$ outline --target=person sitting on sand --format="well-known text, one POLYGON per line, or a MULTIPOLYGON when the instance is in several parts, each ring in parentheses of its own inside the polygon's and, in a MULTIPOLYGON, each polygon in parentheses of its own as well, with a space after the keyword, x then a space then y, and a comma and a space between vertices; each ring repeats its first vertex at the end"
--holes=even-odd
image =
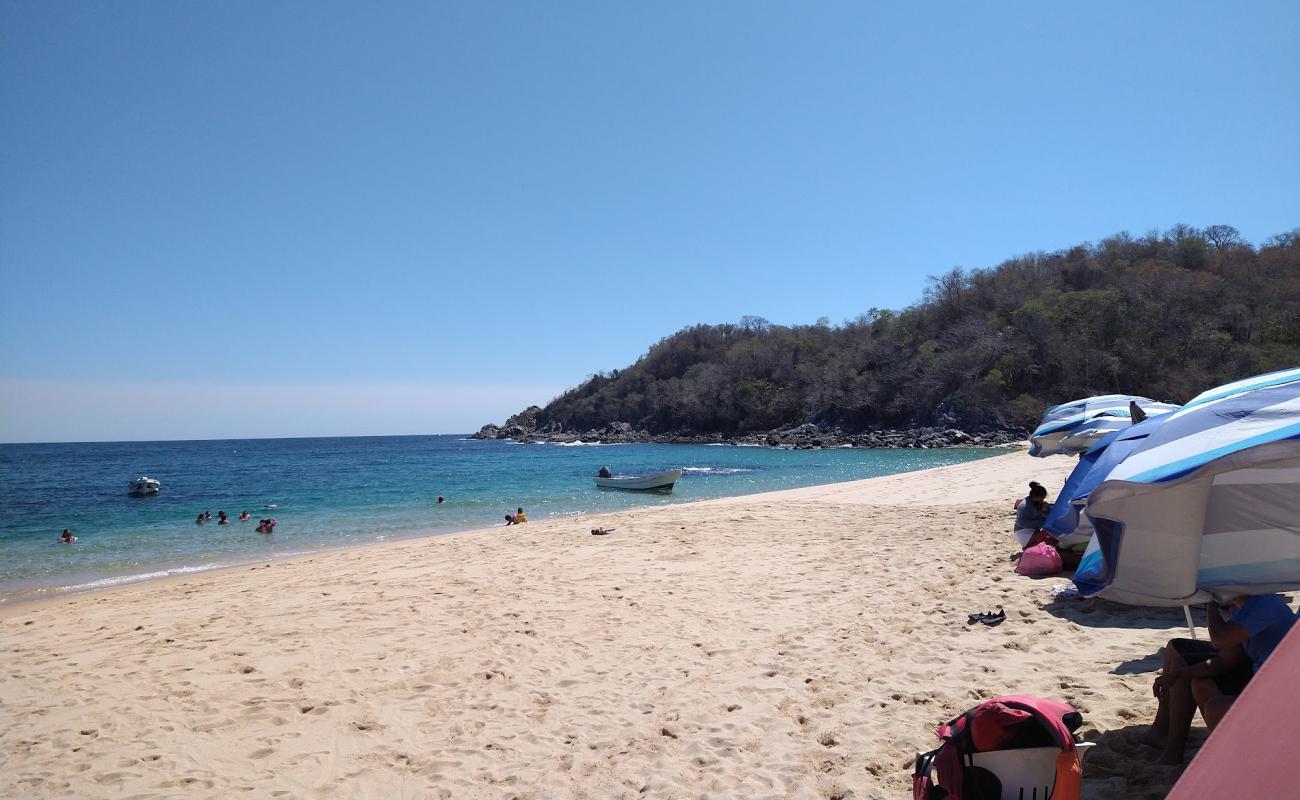
POLYGON ((1158 763, 1170 765, 1181 765, 1192 721, 1198 706, 1208 727, 1213 730, 1249 681, 1295 623, 1297 617, 1280 595, 1237 596, 1224 607, 1212 602, 1207 607, 1210 641, 1176 638, 1169 641, 1164 650, 1163 672, 1154 681, 1153 692, 1159 700, 1158 711, 1151 729, 1139 741, 1163 750, 1158 763), (1230 612, 1226 620, 1220 612, 1225 609, 1230 612))
POLYGON ((528 521, 523 508, 519 507, 516 512, 515 517, 515 524, 522 524, 528 521))
POLYGON ((61 543, 68 544, 77 542, 77 537, 73 535, 69 529, 64 529, 58 540, 61 543))
POLYGON ((507 526, 516 524, 516 518, 514 514, 507 513, 505 516, 506 524, 507 526))
POLYGON ((248 521, 252 516, 246 511, 242 511, 238 518, 241 521, 248 521))
POLYGON ((1055 540, 1042 529, 1052 506, 1046 500, 1047 492, 1044 486, 1031 480, 1029 494, 1018 506, 1013 531, 1023 550, 1042 541, 1055 540))

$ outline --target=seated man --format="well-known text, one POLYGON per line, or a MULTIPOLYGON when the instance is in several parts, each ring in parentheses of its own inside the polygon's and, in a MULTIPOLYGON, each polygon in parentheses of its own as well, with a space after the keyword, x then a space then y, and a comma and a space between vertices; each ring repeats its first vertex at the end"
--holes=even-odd
POLYGON ((1153 690, 1160 703, 1152 729, 1141 739, 1146 744, 1164 748, 1158 763, 1181 765, 1192 720, 1198 705, 1208 726, 1213 729, 1253 675, 1285 636, 1297 617, 1279 595, 1237 596, 1225 607, 1210 602, 1207 608, 1210 642, 1178 638, 1170 640, 1164 651, 1164 670, 1154 681, 1153 690), (1221 613, 1223 607, 1231 612, 1226 620, 1221 613))

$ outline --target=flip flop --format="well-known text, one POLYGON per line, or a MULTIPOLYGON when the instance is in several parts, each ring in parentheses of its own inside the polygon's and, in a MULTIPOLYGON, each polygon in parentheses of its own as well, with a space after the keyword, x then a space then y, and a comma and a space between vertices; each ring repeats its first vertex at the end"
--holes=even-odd
POLYGON ((606 535, 613 533, 617 529, 613 528, 606 529, 604 528, 597 528, 591 530, 591 535, 595 536, 606 535))
POLYGON ((968 625, 972 625, 982 621, 993 616, 990 612, 984 612, 980 613, 975 613, 968 615, 968 625))
POLYGON ((1005 611, 1000 608, 997 614, 987 615, 979 621, 986 625, 991 627, 996 626, 1004 622, 1006 618, 1005 611))

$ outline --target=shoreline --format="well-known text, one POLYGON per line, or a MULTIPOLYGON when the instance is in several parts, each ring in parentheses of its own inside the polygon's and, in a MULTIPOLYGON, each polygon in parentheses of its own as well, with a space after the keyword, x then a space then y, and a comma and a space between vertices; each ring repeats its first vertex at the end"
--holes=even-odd
POLYGON ((652 433, 635 430, 627 423, 615 423, 604 428, 582 431, 537 427, 535 407, 510 418, 501 426, 489 423, 467 437, 472 440, 505 440, 522 444, 545 443, 565 445, 586 444, 653 444, 720 445, 795 450, 809 450, 847 448, 868 449, 937 449, 959 447, 999 448, 1016 446, 1027 438, 1029 431, 1017 429, 979 429, 972 434, 957 428, 939 426, 869 430, 852 432, 837 428, 823 429, 812 423, 760 432, 728 434, 720 433, 652 433))
MULTIPOLYGON (((203 567, 184 565, 157 568, 144 573, 109 574, 84 583, 62 586, 38 586, 24 589, 0 590, 0 615, 8 608, 59 601, 64 598, 117 590, 137 586, 185 580, 197 576, 237 571, 258 564, 301 560, 330 553, 397 545, 413 541, 488 532, 505 526, 495 524, 490 526, 457 527, 445 530, 427 528, 395 533, 383 540, 341 544, 267 558, 246 558, 232 563, 203 567), (91 585, 102 581, 119 581, 108 585, 91 585)), ((685 506, 744 498, 756 498, 804 489, 842 485, 851 486, 860 482, 907 474, 918 474, 946 467, 928 467, 921 469, 868 478, 797 487, 698 499, 675 505, 685 506)), ((613 512, 586 511, 564 512, 532 521, 541 522, 559 519, 579 520, 588 516, 603 516, 659 506, 645 505, 613 512)), ((987 447, 990 454, 975 461, 998 457, 999 452, 1015 452, 1027 449, 1027 444, 1021 442, 987 447)), ((727 446, 766 446, 739 444, 729 442, 727 446)))
POLYGON ((80 600, 98 600, 103 597, 188 584, 195 580, 237 575, 244 572, 276 566, 311 562, 321 557, 362 553, 378 549, 395 548, 436 539, 486 533, 495 528, 477 528, 444 533, 416 534, 399 539, 337 546, 316 551, 266 559, 256 559, 239 563, 150 578, 115 585, 80 589, 70 588, 37 597, 16 597, 0 602, 0 622, 23 613, 42 610, 80 600))
POLYGON ((404 533, 377 541, 326 546, 319 549, 263 558, 255 558, 228 564, 221 564, 208 567, 176 567, 145 573, 108 576, 97 580, 113 580, 122 579, 120 583, 101 586, 79 584, 65 587, 41 588, 0 593, 0 619, 7 608, 50 602, 57 602, 61 599, 148 585, 163 584, 195 577, 238 571, 256 564, 290 562, 331 553, 393 546, 415 541, 489 531, 493 529, 478 527, 441 531, 424 531, 404 533), (157 575, 160 571, 168 574, 157 575))
POLYGON ((161 797, 200 790, 209 795, 609 798, 663 800, 685 796, 883 797, 907 794, 913 754, 933 746, 935 727, 989 696, 1023 693, 1065 700, 1084 712, 1083 737, 1098 743, 1085 761, 1085 797, 1161 797, 1179 773, 1146 760, 1130 734, 1155 711, 1149 685, 1159 646, 1182 629, 1181 611, 1053 601, 1051 582, 1016 576, 1005 558, 1012 541, 1010 504, 1031 477, 1058 486, 1074 462, 1012 454, 950 466, 746 496, 634 509, 367 546, 0 607, 7 645, 7 677, 0 692, 12 724, 0 732, 0 796, 161 797), (969 612, 1004 607, 1008 621, 995 628, 966 624, 969 612), (595 525, 618 528, 611 536, 591 537, 595 525))

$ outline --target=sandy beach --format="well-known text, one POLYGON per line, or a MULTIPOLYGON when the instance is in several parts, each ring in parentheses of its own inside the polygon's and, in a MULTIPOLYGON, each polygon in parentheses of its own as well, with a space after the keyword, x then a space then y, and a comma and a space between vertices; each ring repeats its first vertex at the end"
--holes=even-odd
POLYGON ((0 609, 4 675, 0 687, 0 796, 11 798, 298 797, 399 798, 909 798, 913 755, 936 746, 933 728, 983 699, 1011 692, 1070 701, 1085 714, 1084 736, 1099 743, 1085 759, 1086 797, 1163 797, 1180 770, 1156 766, 1134 737, 1155 714, 1150 684, 1164 640, 1185 630, 1180 609, 1144 609, 1052 597, 1056 579, 1025 579, 1012 572, 1011 503, 1034 478, 1056 491, 1074 464, 1073 458, 1030 459, 1018 452, 966 464, 863 481, 611 514, 552 520, 327 554, 0 609), (1009 618, 999 627, 966 624, 968 614, 1002 607, 1009 618), (608 536, 589 535, 596 526, 617 528, 608 536))

